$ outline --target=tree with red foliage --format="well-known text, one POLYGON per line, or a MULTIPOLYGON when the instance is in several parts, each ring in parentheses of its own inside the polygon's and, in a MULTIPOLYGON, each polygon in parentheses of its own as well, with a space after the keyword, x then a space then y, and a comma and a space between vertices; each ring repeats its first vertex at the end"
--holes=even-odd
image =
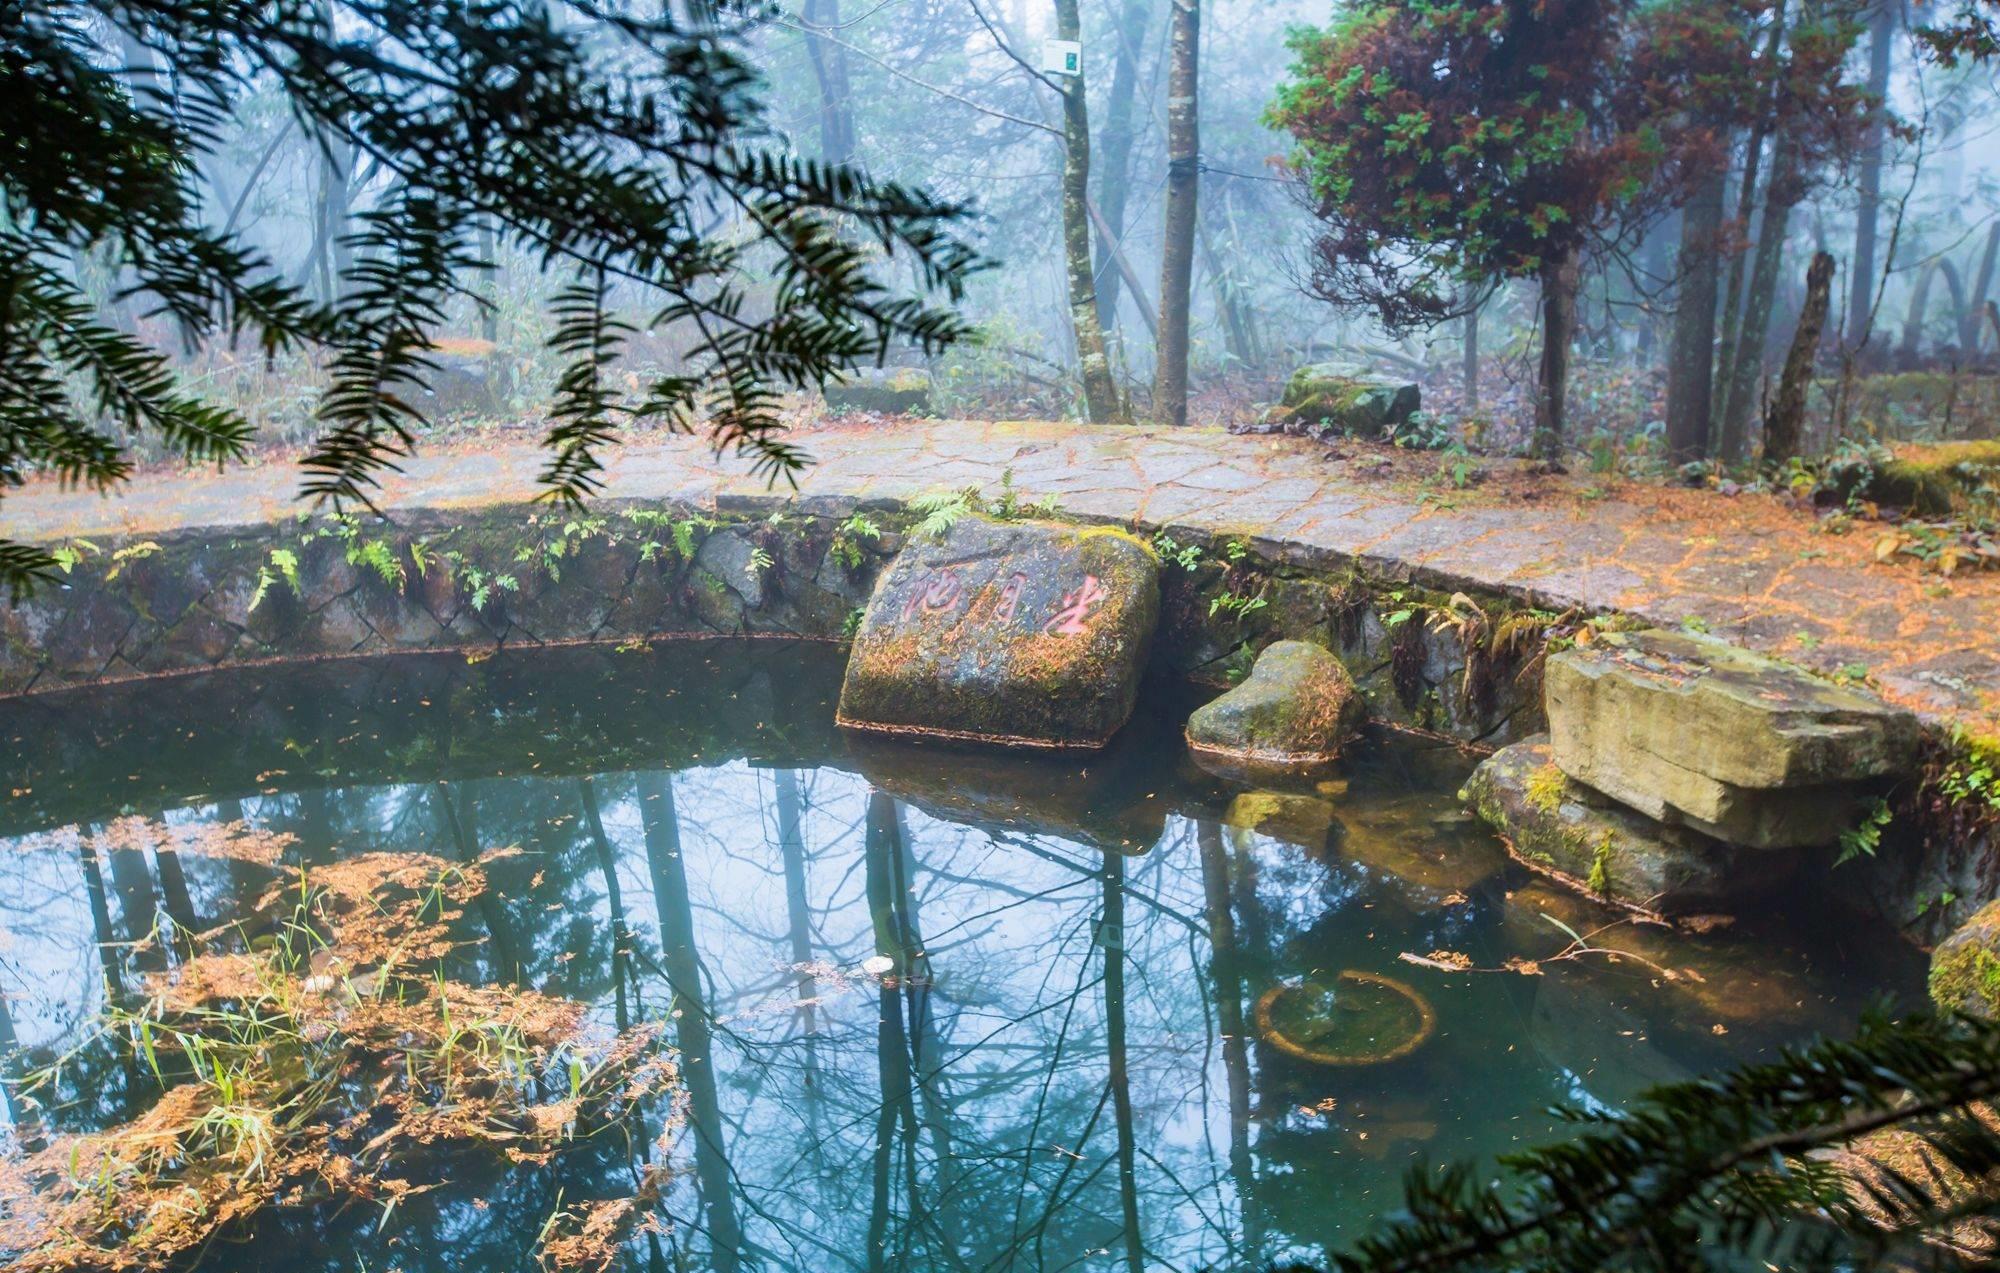
POLYGON ((1292 79, 1281 90, 1270 117, 1299 142, 1293 161, 1324 229, 1314 243, 1309 288, 1331 302, 1372 309, 1393 332, 1425 327, 1463 313, 1495 279, 1539 280, 1544 334, 1535 426, 1537 452, 1552 459, 1561 447, 1569 348, 1583 264, 1630 244, 1659 212, 1685 201, 1699 176, 1728 164, 1730 130, 1748 125, 1782 83, 1789 116, 1808 98, 1819 126, 1801 133, 1800 142, 1822 155, 1844 121, 1860 116, 1862 96, 1842 84, 1840 59, 1822 60, 1828 30, 1851 44, 1847 26, 1809 17, 1792 46, 1812 51, 1809 67, 1794 67, 1790 48, 1775 66, 1755 52, 1758 0, 1364 0, 1328 28, 1294 34, 1292 79))

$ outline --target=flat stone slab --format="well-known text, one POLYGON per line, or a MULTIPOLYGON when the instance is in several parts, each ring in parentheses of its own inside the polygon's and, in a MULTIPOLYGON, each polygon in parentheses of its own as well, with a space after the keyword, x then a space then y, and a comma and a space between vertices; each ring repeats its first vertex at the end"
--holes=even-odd
POLYGON ((1158 561, 1150 546, 1119 530, 963 516, 938 540, 913 539, 878 583, 855 638, 837 717, 841 726, 887 734, 920 735, 1025 747, 1093 749, 1105 745, 1130 716, 1159 612, 1158 561))
POLYGON ((1460 796, 1504 838, 1522 863, 1596 898, 1638 910, 1667 915, 1730 911, 1781 881, 1796 865, 1796 855, 1737 848, 1681 827, 1666 826, 1607 799, 1565 775, 1554 763, 1547 736, 1536 736, 1495 752, 1473 772, 1460 796))
POLYGON ((1607 635, 1549 658, 1545 678, 1552 757, 1563 773, 1665 824, 1682 825, 1734 844, 1770 848, 1831 844, 1851 823, 1870 784, 1910 770, 1915 761, 1919 727, 1915 718, 1866 692, 1815 678, 1786 663, 1707 637, 1685 632, 1650 630, 1607 635))
POLYGON ((1186 728, 1188 744, 1204 767, 1225 769, 1308 768, 1330 764, 1361 723, 1366 707, 1347 669, 1331 651, 1309 642, 1286 640, 1273 643, 1260 652, 1249 676, 1240 684, 1193 712, 1186 728))

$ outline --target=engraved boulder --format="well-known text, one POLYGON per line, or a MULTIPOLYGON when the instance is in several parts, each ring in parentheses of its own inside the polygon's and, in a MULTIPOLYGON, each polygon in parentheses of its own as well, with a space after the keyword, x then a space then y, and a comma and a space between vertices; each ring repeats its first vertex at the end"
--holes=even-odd
POLYGON ((966 516, 935 540, 913 540, 884 575, 871 599, 854 640, 840 702, 841 726, 879 733, 938 737, 1011 746, 1092 749, 1103 746, 1123 725, 1133 709, 1159 609, 1158 561, 1149 545, 1119 530, 966 516))

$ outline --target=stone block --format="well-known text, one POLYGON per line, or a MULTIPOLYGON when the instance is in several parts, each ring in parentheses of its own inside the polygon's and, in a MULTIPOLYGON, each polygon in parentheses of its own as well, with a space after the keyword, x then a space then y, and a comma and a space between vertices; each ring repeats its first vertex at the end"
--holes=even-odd
POLYGON ((1159 610, 1158 561, 1147 544, 1119 530, 963 517, 939 539, 912 541, 883 576, 868 605, 854 642, 840 701, 840 724, 866 730, 1045 748, 1097 748, 1109 740, 1131 714, 1159 610))
POLYGON ((932 406, 931 382, 928 373, 919 368, 860 370, 848 373, 843 381, 825 386, 824 399, 832 412, 863 411, 885 414, 928 414, 932 406))
POLYGON ((1769 848, 1831 844, 1851 824, 1872 785, 1906 772, 1916 764, 1918 722, 1863 690, 1825 682, 1789 664, 1690 632, 1650 631, 1606 635, 1548 659, 1545 684, 1553 759, 1565 774, 1665 824, 1682 825, 1733 844, 1769 848))
POLYGON ((1331 762, 1362 722, 1366 708, 1345 666, 1328 649, 1308 642, 1286 640, 1273 643, 1260 653, 1246 681, 1199 708, 1191 715, 1187 727, 1188 745, 1205 767, 1311 767, 1331 762))
POLYGON ((1406 423, 1421 407, 1421 393, 1417 384, 1380 377, 1337 364, 1314 364, 1297 369, 1287 383, 1280 405, 1286 425, 1315 424, 1364 438, 1375 438, 1391 427, 1406 423))
POLYGON ((1481 818, 1508 840, 1516 856, 1529 866, 1604 900, 1645 911, 1669 914, 1727 911, 1778 883, 1795 864, 1795 856, 1738 848, 1681 827, 1666 826, 1606 798, 1567 777, 1553 762, 1547 737, 1537 736, 1497 751, 1474 771, 1460 795, 1481 818))

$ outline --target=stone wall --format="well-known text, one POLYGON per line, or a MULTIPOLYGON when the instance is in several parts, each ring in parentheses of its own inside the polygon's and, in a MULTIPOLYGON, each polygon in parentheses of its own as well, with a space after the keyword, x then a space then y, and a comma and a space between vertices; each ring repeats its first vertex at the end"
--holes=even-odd
MULTIPOLYGON (((321 517, 66 545, 74 555, 61 584, 0 610, 0 699, 136 678, 284 661, 414 651, 740 635, 843 639, 912 521, 894 502, 752 497, 706 506, 667 502, 606 502, 580 518, 529 503, 413 512, 389 521, 321 517)), ((1205 537, 1176 526, 1162 540, 1162 613, 1151 660, 1154 673, 1222 685, 1241 679, 1262 647, 1280 638, 1314 640, 1342 654, 1377 719, 1495 748, 1543 730, 1541 654, 1556 616, 1495 595, 1439 592, 1393 561, 1300 560, 1275 541, 1205 537)), ((1848 865, 1835 877, 1921 939, 1934 939, 2000 888, 2000 854, 1990 830, 1968 835, 1904 834, 1899 830, 1874 858, 1848 865)))
MULTIPOLYGON (((571 642, 753 634, 841 640, 905 535, 910 518, 892 503, 751 498, 706 508, 670 503, 607 501, 582 518, 533 504, 418 511, 389 522, 371 518, 298 518, 251 528, 194 529, 145 539, 69 543, 73 558, 62 582, 0 612, 0 696, 279 660, 571 642)), ((1268 545, 1218 539, 1165 568, 1154 671, 1217 684, 1240 679, 1261 647, 1278 638, 1315 640, 1343 654, 1377 718, 1488 745, 1501 744, 1540 728, 1540 680, 1522 660, 1490 654, 1492 621, 1467 640, 1430 622, 1448 601, 1391 579, 1287 563, 1268 545)), ((1488 597, 1493 622, 1519 606, 1488 597)))
POLYGON ((214 533, 197 530, 141 541, 100 545, 74 565, 64 582, 0 613, 0 694, 274 660, 438 649, 697 635, 767 634, 837 638, 899 541, 894 532, 843 534, 837 519, 794 512, 775 520, 670 505, 610 505, 579 518, 539 507, 506 506, 459 514, 425 511, 390 522, 319 518, 214 533))

